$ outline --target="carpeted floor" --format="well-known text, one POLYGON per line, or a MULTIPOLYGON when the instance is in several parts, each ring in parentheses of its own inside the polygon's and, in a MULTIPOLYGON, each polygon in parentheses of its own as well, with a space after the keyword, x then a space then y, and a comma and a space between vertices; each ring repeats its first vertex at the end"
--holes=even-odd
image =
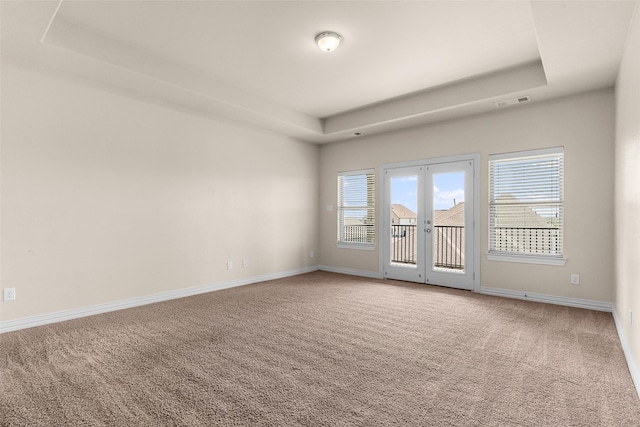
POLYGON ((389 425, 446 426, 640 426, 640 406, 610 314, 558 306, 484 296, 462 291, 391 281, 380 281, 320 272, 211 293, 0 335, 0 426, 59 425, 159 426, 253 425, 364 426, 389 425))

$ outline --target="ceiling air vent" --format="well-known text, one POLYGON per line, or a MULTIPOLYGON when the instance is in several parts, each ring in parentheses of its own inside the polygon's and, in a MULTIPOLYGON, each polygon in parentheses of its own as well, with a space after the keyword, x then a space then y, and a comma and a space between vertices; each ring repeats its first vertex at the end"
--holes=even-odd
POLYGON ((497 102, 495 103, 496 107, 500 108, 504 107, 523 103, 531 101, 531 97, 529 96, 523 96, 521 97, 515 98, 497 102))

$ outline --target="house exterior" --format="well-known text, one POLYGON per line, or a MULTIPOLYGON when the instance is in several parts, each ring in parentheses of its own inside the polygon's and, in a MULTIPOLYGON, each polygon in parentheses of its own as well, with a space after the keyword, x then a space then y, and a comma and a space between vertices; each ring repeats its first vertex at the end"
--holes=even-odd
MULTIPOLYGON (((433 237, 433 262, 435 267, 460 270, 464 268, 464 253, 465 249, 464 242, 465 229, 464 218, 464 201, 447 210, 435 210, 433 237)), ((416 247, 417 243, 416 232, 416 225, 417 219, 416 214, 402 205, 393 205, 392 206, 392 248, 391 252, 393 260, 400 263, 416 264, 416 247)))
POLYGON ((453 207, 447 210, 435 210, 434 226, 459 226, 464 227, 464 206, 465 206, 464 202, 460 202, 453 207))
POLYGON ((415 225, 417 220, 417 215, 407 207, 401 204, 391 204, 391 225, 415 225))

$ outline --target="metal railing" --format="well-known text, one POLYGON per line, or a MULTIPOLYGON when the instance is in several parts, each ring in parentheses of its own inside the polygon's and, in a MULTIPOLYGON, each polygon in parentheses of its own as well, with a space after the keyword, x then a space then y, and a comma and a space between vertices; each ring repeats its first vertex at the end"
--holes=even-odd
MULTIPOLYGON (((513 227, 495 227, 495 235, 492 250, 499 251, 523 253, 556 254, 561 253, 561 235, 559 229, 555 228, 513 227)), ((433 263, 434 267, 460 270, 464 269, 465 239, 465 226, 433 226, 433 263)), ((417 264, 417 225, 391 225, 391 262, 403 264, 417 264)))
POLYGON ((410 264, 416 264, 417 247, 416 228, 416 224, 411 225, 391 225, 391 261, 395 263, 410 264))
MULTIPOLYGON (((433 243, 434 267, 453 269, 464 269, 464 226, 435 226, 433 229, 433 243)), ((403 264, 411 264, 415 265, 417 261, 417 240, 416 235, 417 229, 416 225, 392 225, 391 230, 391 262, 403 264)))
POLYGON ((433 244, 434 262, 435 267, 461 270, 464 269, 464 226, 434 226, 433 244))

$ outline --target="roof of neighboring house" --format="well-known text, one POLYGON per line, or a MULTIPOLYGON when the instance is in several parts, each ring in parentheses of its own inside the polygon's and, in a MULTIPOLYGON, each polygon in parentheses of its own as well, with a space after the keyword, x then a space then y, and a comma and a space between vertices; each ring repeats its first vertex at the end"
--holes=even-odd
POLYGON ((347 225, 362 225, 364 224, 361 218, 351 217, 345 217, 344 220, 344 224, 347 225))
POLYGON ((447 210, 435 210, 435 218, 434 225, 439 226, 464 226, 464 202, 460 202, 455 206, 447 210))
MULTIPOLYGON (((499 205, 499 215, 497 216, 495 225, 499 227, 526 228, 547 228, 551 225, 548 220, 541 216, 528 206, 524 205, 499 205)), ((498 200, 503 203, 516 202, 520 201, 512 195, 499 196, 498 200)))
POLYGON ((392 213, 400 219, 416 219, 417 217, 416 213, 415 213, 403 205, 401 204, 392 204, 391 207, 392 209, 392 213))

